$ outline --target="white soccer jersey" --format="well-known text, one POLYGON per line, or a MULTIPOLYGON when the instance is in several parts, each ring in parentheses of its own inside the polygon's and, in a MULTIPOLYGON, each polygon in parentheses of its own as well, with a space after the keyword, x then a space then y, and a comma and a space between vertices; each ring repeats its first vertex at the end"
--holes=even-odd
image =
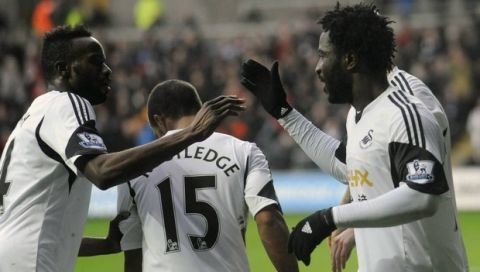
POLYGON ((124 233, 122 240, 122 250, 143 248, 143 271, 173 271, 177 272, 188 271, 249 271, 243 235, 247 226, 248 210, 253 216, 262 209, 271 204, 279 205, 274 190, 270 171, 265 156, 255 144, 239 140, 229 135, 215 133, 206 140, 192 145, 168 161, 161 164, 151 172, 119 187, 118 210, 131 210, 131 216, 119 225, 124 233))
POLYGON ((106 148, 95 128, 95 115, 91 105, 88 101, 74 94, 66 92, 51 91, 35 99, 10 136, 3 153, 1 161, 0 192, 0 272, 58 272, 73 271, 83 233, 83 228, 88 210, 91 188, 91 183, 83 177, 74 164, 81 155, 106 153, 106 148))
POLYGON ((435 118, 421 101, 402 90, 390 86, 386 91, 365 107, 362 113, 350 112, 347 118, 347 130, 348 138, 346 150, 346 162, 350 191, 353 201, 363 201, 375 198, 388 192, 405 183, 411 188, 423 193, 439 195, 441 199, 438 211, 435 215, 402 225, 384 228, 355 228, 355 235, 360 271, 399 271, 443 271, 447 272, 468 271, 462 237, 458 229, 455 204, 445 173, 446 145, 442 132, 435 118))
MULTIPOLYGON (((389 83, 406 95, 412 95, 419 99, 434 118, 441 132, 440 136, 433 141, 439 141, 442 146, 441 160, 443 164, 444 175, 449 188, 436 216, 393 228, 386 228, 392 230, 391 236, 386 233, 379 235, 380 229, 357 229, 355 235, 357 243, 359 264, 359 271, 467 271, 468 267, 463 242, 460 231, 456 231, 458 219, 456 208, 450 157, 450 132, 447 117, 441 105, 430 89, 419 79, 395 67, 388 75, 389 83), (413 267, 383 267, 382 264, 391 264, 391 259, 399 262, 406 261, 399 257, 391 257, 395 254, 390 246, 396 241, 396 249, 404 249, 400 255, 409 259, 405 264, 417 261, 416 253, 432 261, 423 260, 426 268, 413 267), (437 236, 434 249, 425 254, 425 248, 431 241, 433 236, 437 236), (385 251, 391 258, 381 259, 385 251), (428 231, 427 237, 419 238, 424 231, 428 231), (368 236, 361 233, 376 233, 368 236), (429 239, 429 243, 421 239, 429 239), (429 228, 427 222, 432 223, 429 228), (452 232, 452 223, 455 231, 452 232), (449 222, 442 225, 445 220, 449 222), (423 223, 422 227, 416 226, 423 223), (376 245, 371 241, 377 241, 376 245), (380 266, 375 270, 376 265, 380 266)), ((278 121, 316 164, 325 172, 344 182, 351 178, 353 183, 368 186, 370 179, 365 176, 365 172, 351 170, 349 176, 346 163, 346 147, 337 140, 325 134, 294 109, 290 114, 278 121)), ((368 131, 361 133, 352 128, 348 133, 348 138, 356 137, 358 141, 352 140, 352 145, 360 145, 360 140, 364 140, 366 145, 370 144, 370 137, 375 137, 377 133, 368 131)), ((372 197, 356 190, 350 191, 353 201, 365 200, 372 197)), ((390 153, 385 153, 382 158, 391 167, 400 165, 391 164, 390 153)), ((355 110, 352 106, 349 112, 349 120, 355 124, 355 110)), ((391 181, 390 169, 386 169, 386 177, 381 184, 388 184, 387 179, 391 181)), ((390 124, 392 120, 387 120, 386 115, 382 118, 384 127, 390 124)), ((411 118, 410 112, 406 109, 406 118, 411 118)), ((405 178, 399 176, 397 182, 401 181, 405 178)), ((387 186, 385 190, 394 189, 387 186)), ((407 134, 405 126, 403 133, 407 134)), ((421 129, 417 126, 417 131, 421 129)), ((383 147, 388 148, 388 144, 383 147)))

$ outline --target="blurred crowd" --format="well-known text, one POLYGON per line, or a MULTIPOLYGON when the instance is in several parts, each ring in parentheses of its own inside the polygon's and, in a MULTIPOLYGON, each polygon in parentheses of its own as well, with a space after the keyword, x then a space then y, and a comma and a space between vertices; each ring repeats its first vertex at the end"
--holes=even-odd
MULTIPOLYGON (((289 95, 289 101, 316 125, 336 138, 345 140, 345 130, 344 125, 348 107, 329 105, 323 92, 323 87, 314 73, 317 57, 318 38, 321 30, 314 19, 294 29, 287 26, 280 26, 276 32, 253 36, 241 35, 231 38, 205 38, 199 25, 193 20, 186 21, 174 35, 158 35, 164 24, 156 24, 144 31, 141 40, 112 39, 107 37, 104 25, 109 21, 103 13, 95 13, 93 33, 104 45, 108 64, 113 72, 112 93, 107 103, 96 107, 97 127, 104 139, 109 150, 113 151, 144 143, 153 139, 146 117, 145 104, 150 89, 163 80, 177 78, 191 82, 198 90, 203 101, 221 94, 235 94, 247 98, 248 110, 238 118, 229 118, 222 125, 219 131, 233 135, 239 138, 256 142, 267 156, 272 168, 311 168, 316 167, 272 118, 267 115, 258 103, 239 83, 239 69, 242 62, 248 58, 255 58, 268 65, 275 59, 279 60, 282 80, 289 95)), ((460 27, 446 25, 432 28, 412 28, 405 19, 397 23, 397 54, 395 62, 401 68, 423 79, 431 88, 444 106, 450 121, 453 150, 459 153, 457 163, 480 165, 480 102, 479 98, 480 86, 480 23, 472 17, 472 24, 460 27)), ((0 57, 0 150, 2 150, 8 136, 32 100, 46 90, 40 68, 41 30, 13 28, 0 19, 0 49, 2 53, 0 57)))

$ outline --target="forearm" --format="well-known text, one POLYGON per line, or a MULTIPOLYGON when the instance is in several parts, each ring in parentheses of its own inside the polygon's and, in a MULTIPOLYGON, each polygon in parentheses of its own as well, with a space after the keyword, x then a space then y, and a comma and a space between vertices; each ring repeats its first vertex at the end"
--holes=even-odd
POLYGON ((185 129, 173 134, 156 140, 150 143, 118 152, 100 155, 94 158, 87 163, 83 172, 87 178, 93 182, 99 189, 106 189, 124 182, 150 171, 159 164, 170 159, 175 155, 196 141, 198 136, 189 129, 185 129))
POLYGON ((84 237, 82 240, 78 255, 79 257, 90 256, 103 255, 117 253, 121 251, 119 247, 117 247, 112 243, 106 239, 104 238, 96 238, 84 237))
POLYGON ((347 227, 361 228, 388 227, 408 223, 423 218, 431 216, 436 212, 440 200, 439 196, 419 192, 406 186, 401 186, 391 191, 374 199, 364 201, 351 203, 334 207, 332 211, 335 224, 339 228, 349 228, 347 227))
POLYGON ((256 219, 258 231, 265 249, 270 259, 277 271, 298 271, 298 265, 294 255, 288 253, 287 250, 288 239, 289 233, 288 228, 280 212, 276 211, 277 212, 272 212, 268 215, 263 217, 263 219, 256 219))
POLYGON ((138 272, 142 271, 142 264, 143 258, 142 249, 134 249, 132 250, 125 250, 124 253, 124 272, 138 272))
POLYGON ((340 141, 323 132, 297 111, 294 109, 286 116, 278 120, 279 122, 289 134, 308 156, 319 166, 321 170, 330 175, 343 182, 346 182, 346 165, 338 159, 336 157, 336 152, 341 143, 340 141))

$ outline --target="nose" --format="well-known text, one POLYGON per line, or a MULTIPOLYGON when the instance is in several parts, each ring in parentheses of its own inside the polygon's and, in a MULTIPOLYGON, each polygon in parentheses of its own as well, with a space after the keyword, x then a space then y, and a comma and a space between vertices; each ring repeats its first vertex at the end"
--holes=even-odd
POLYGON ((315 71, 319 77, 321 74, 323 62, 320 58, 317 63, 315 69, 315 71))
POLYGON ((111 77, 110 76, 112 72, 111 68, 106 64, 104 64, 102 73, 106 74, 107 77, 111 77))

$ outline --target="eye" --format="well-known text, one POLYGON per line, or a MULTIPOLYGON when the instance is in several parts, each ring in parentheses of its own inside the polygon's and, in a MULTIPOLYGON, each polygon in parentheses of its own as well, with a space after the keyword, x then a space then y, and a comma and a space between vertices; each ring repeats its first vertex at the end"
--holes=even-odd
POLYGON ((105 59, 102 58, 97 56, 94 56, 90 58, 90 63, 94 65, 101 66, 105 63, 105 59))

